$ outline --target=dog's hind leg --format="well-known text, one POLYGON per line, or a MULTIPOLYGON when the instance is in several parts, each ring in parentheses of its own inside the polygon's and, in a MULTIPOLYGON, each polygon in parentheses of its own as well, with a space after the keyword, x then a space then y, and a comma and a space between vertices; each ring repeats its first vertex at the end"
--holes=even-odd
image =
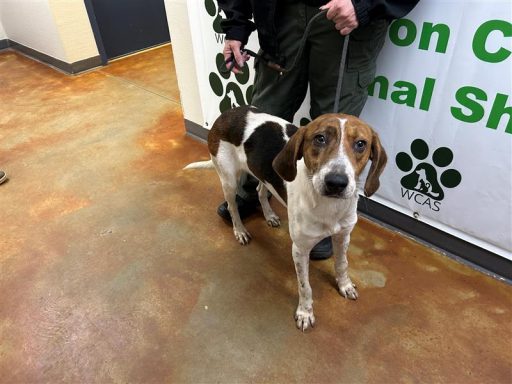
POLYGON ((219 153, 217 157, 211 156, 220 179, 225 198, 232 221, 233 226, 233 230, 235 237, 240 244, 245 245, 249 243, 251 236, 243 224, 240 217, 236 200, 237 183, 240 176, 240 170, 235 157, 231 156, 223 156, 219 153))
POLYGON ((358 298, 356 287, 352 282, 348 274, 348 267, 347 250, 349 245, 351 229, 344 232, 342 232, 333 236, 333 253, 335 256, 335 268, 336 280, 340 294, 346 298, 354 300, 358 298))
POLYGON ((272 227, 280 227, 280 220, 279 218, 272 209, 269 203, 268 189, 261 181, 257 187, 258 195, 259 199, 265 219, 268 225, 272 227))

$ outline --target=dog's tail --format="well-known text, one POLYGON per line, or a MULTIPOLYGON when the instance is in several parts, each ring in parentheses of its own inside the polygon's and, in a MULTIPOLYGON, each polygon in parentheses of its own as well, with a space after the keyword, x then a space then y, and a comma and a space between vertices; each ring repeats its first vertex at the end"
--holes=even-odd
POLYGON ((212 160, 207 160, 209 161, 202 161, 191 163, 186 166, 183 168, 184 170, 191 169, 213 169, 215 168, 212 160))

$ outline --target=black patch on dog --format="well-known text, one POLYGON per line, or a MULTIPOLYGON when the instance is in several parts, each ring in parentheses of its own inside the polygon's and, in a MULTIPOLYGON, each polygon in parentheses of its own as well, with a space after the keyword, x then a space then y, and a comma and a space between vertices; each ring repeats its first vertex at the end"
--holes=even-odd
POLYGON ((274 170, 272 166, 272 161, 282 149, 286 142, 283 136, 282 126, 274 122, 266 122, 255 129, 254 133, 250 137, 244 144, 248 167, 255 176, 262 181, 271 184, 283 200, 287 202, 287 196, 284 182, 281 178, 274 170))
POLYGON ((298 128, 298 127, 292 124, 287 124, 286 127, 286 133, 288 137, 289 138, 290 138, 297 132, 298 128))

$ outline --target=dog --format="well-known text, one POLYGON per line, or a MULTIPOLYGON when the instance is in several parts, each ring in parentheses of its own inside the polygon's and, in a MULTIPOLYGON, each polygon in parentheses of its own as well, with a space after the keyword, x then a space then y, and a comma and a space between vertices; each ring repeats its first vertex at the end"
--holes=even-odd
POLYGON ((298 281, 299 302, 295 314, 296 327, 303 331, 315 325, 312 291, 309 281, 309 255, 312 248, 324 238, 332 235, 336 282, 341 295, 352 300, 358 299, 358 293, 348 274, 347 252, 351 232, 357 222, 358 178, 369 160, 371 164, 364 186, 365 196, 373 195, 380 185, 379 179, 387 161, 387 156, 378 135, 372 128, 357 117, 344 114, 325 114, 315 119, 304 127, 299 128, 282 119, 262 112, 254 107, 246 106, 227 110, 214 123, 208 135, 208 144, 211 160, 189 164, 185 169, 216 168, 232 220, 235 238, 244 246, 252 238, 240 219, 235 199, 238 181, 242 172, 247 172, 259 180, 258 195, 266 222, 271 226, 279 226, 280 222, 269 203, 268 191, 288 209, 289 231, 292 241, 292 254, 298 281))

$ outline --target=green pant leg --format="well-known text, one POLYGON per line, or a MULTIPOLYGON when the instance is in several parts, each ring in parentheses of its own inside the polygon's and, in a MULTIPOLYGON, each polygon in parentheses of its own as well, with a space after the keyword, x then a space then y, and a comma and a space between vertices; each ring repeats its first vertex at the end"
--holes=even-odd
MULTIPOLYGON (((384 20, 377 20, 364 27, 359 28, 353 31, 350 36, 349 44, 338 112, 346 113, 358 116, 362 110, 368 97, 367 88, 374 78, 377 58, 385 39, 388 23, 384 20)), ((334 102, 344 39, 334 27, 332 21, 324 19, 312 31, 309 41, 311 45, 309 61, 309 72, 311 96, 311 117, 314 118, 324 113, 333 112, 334 102)))

